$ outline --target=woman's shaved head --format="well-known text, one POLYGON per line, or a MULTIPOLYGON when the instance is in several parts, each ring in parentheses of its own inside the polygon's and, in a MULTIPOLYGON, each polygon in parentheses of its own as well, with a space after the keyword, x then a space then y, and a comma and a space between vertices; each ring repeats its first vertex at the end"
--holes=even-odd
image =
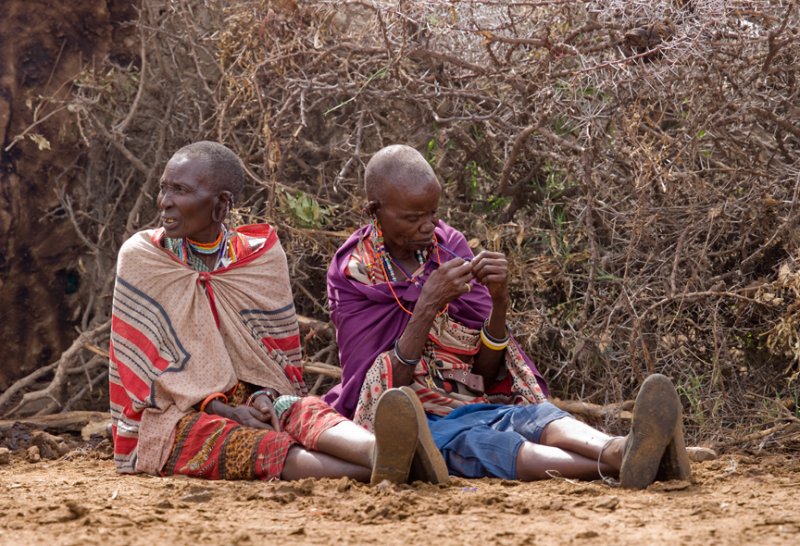
POLYGON ((232 194, 233 202, 237 201, 244 185, 245 179, 245 170, 239 157, 231 150, 220 143, 209 141, 200 141, 185 146, 176 152, 173 157, 181 156, 200 159, 206 166, 209 177, 218 191, 228 191, 232 194))
POLYGON ((389 187, 402 186, 410 190, 432 183, 439 184, 434 171, 422 155, 412 147, 398 144, 388 146, 380 150, 371 158, 366 167, 365 178, 365 190, 368 200, 372 202, 380 202, 385 196, 386 191, 389 187))

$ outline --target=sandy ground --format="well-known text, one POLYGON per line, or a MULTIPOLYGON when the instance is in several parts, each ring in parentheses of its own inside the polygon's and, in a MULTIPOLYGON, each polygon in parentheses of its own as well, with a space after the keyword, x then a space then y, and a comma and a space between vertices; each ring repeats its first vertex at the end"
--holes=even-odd
POLYGON ((190 479, 116 475, 108 455, 96 450, 76 450, 57 460, 28 463, 22 451, 12 455, 10 463, 0 467, 0 544, 130 544, 147 545, 174 544, 435 544, 439 545, 488 544, 506 545, 529 544, 800 544, 800 456, 776 455, 765 456, 723 455, 717 460, 693 464, 693 483, 675 482, 656 484, 644 491, 626 491, 603 484, 557 480, 527 484, 497 480, 456 480, 448 487, 424 485, 371 487, 346 480, 305 480, 297 482, 208 482, 190 479))

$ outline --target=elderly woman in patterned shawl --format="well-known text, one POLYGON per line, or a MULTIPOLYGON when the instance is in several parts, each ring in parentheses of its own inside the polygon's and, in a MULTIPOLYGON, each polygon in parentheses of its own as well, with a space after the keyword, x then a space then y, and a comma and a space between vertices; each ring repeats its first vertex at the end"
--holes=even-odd
POLYGON ((363 480, 405 482, 415 457, 422 461, 423 477, 439 482, 447 479, 446 469, 432 441, 421 406, 410 391, 395 388, 380 398, 375 415, 375 434, 349 421, 316 397, 306 397, 300 357, 300 342, 285 256, 274 230, 267 224, 230 229, 223 223, 244 182, 244 169, 238 157, 224 145, 200 141, 180 149, 168 162, 161 178, 157 203, 161 213, 162 228, 139 232, 124 243, 119 254, 114 295, 110 360, 110 395, 116 467, 120 473, 178 474, 211 479, 295 479, 303 477, 348 477, 363 480))
POLYGON ((354 233, 337 252, 328 271, 328 296, 343 368, 343 381, 325 397, 341 413, 368 427, 375 426, 379 397, 392 387, 410 386, 424 405, 436 443, 443 453, 450 473, 468 478, 486 476, 533 481, 555 475, 577 478, 619 475, 623 487, 644 488, 657 477, 687 479, 690 471, 683 443, 679 401, 671 381, 663 375, 651 375, 642 386, 636 402, 632 432, 626 437, 611 437, 579 421, 547 401, 547 386, 533 363, 510 335, 506 320, 509 305, 507 260, 502 253, 483 251, 474 256, 463 234, 438 219, 441 187, 431 167, 416 149, 396 144, 380 150, 368 163, 364 177, 370 222, 354 233))

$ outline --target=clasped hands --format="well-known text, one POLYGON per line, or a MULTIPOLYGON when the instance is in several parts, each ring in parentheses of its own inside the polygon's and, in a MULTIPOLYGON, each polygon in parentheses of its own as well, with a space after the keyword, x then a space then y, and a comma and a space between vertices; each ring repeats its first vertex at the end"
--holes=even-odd
POLYGON ((253 399, 249 405, 244 405, 230 406, 218 400, 211 402, 207 407, 208 412, 230 419, 244 426, 280 432, 281 428, 272 400, 265 394, 260 394, 253 399))
POLYGON ((471 281, 475 281, 486 286, 494 302, 506 302, 508 297, 508 263, 504 254, 498 252, 482 251, 470 261, 457 257, 441 264, 439 268, 431 274, 423 287, 420 297, 420 301, 430 302, 438 309, 471 290, 471 281))

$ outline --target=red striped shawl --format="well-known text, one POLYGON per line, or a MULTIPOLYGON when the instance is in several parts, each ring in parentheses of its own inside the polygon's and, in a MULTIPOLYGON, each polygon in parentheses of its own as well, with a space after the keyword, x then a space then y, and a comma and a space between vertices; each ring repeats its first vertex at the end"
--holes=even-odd
POLYGON ((110 400, 117 470, 124 473, 140 472, 158 474, 170 452, 176 423, 211 393, 228 391, 240 380, 262 387, 271 387, 283 394, 304 394, 298 325, 290 287, 286 257, 275 232, 269 225, 242 226, 237 231, 251 240, 264 239, 263 245, 233 264, 210 273, 201 273, 189 268, 158 243, 164 230, 148 230, 137 233, 124 243, 119 253, 113 306, 110 357, 110 400))

